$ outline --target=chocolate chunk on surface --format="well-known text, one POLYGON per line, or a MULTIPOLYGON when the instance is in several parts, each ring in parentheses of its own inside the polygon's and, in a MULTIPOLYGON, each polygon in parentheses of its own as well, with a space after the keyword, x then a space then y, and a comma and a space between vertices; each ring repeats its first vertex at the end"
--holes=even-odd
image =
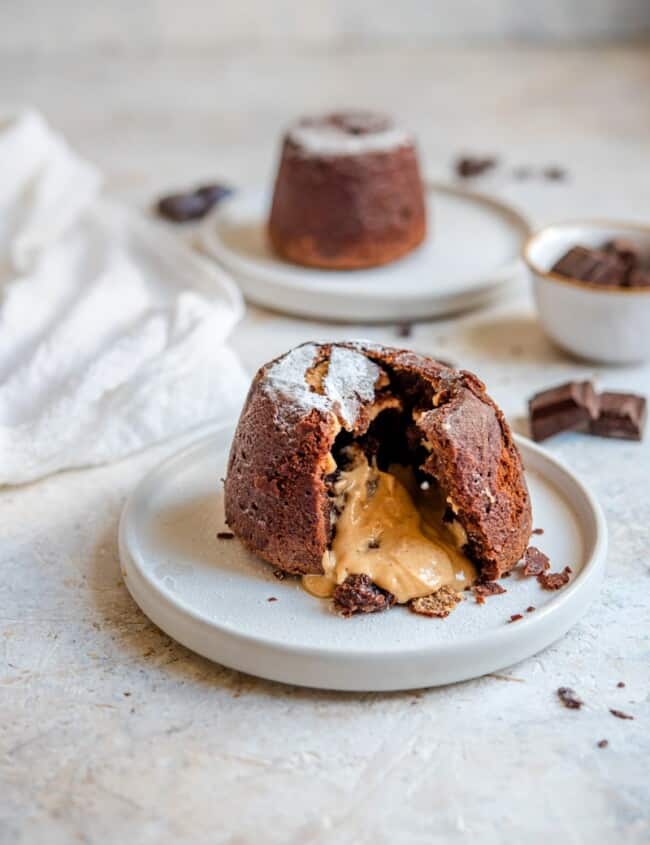
POLYGON ((566 431, 589 431, 590 422, 598 416, 598 398, 590 381, 576 382, 562 384, 535 394, 529 401, 529 414, 531 433, 534 440, 541 441, 555 434, 566 431))
POLYGON ((523 615, 519 613, 518 613, 511 615, 508 621, 508 623, 513 623, 519 621, 523 619, 523 615))
POLYGON ((569 709, 580 709, 584 703, 578 696, 573 689, 566 687, 561 687, 557 690, 557 694, 562 704, 569 709))
POLYGON ((610 713, 614 716, 620 719, 627 720, 634 720, 635 717, 620 710, 610 708, 610 713))
POLYGON ((597 743, 597 747, 602 749, 608 747, 609 743, 607 739, 602 739, 597 743))
POLYGON ((157 210, 159 215, 170 221, 180 223, 202 218, 208 212, 208 204, 205 198, 195 193, 187 193, 183 194, 175 194, 164 197, 159 200, 157 204, 157 210))
POLYGON ((444 618, 448 616, 451 612, 462 600, 458 592, 449 586, 444 586, 430 595, 410 600, 409 607, 412 612, 429 617, 444 618))
POLYGON ((336 587, 333 596, 334 608, 341 616, 350 616, 357 613, 369 613, 382 611, 391 607, 395 602, 395 597, 390 593, 381 589, 365 574, 354 574, 348 576, 344 582, 336 587))
POLYGON ((647 416, 647 403, 644 397, 634 394, 611 392, 603 392, 600 396, 598 416, 590 422, 590 433, 597 436, 633 440, 638 441, 642 439, 647 416))
POLYGON ((496 166, 498 160, 494 157, 488 157, 466 156, 458 159, 455 166, 457 175, 461 178, 471 178, 480 175, 496 166))
POLYGON ((526 550, 523 560, 524 564, 522 572, 526 576, 537 576, 547 571, 550 567, 550 562, 548 557, 537 548, 533 546, 529 546, 526 550))
POLYGON ((629 268, 628 264, 615 252, 609 252, 581 246, 577 246, 572 248, 557 261, 551 268, 551 272, 568 278, 591 283, 616 286, 625 284, 629 268))

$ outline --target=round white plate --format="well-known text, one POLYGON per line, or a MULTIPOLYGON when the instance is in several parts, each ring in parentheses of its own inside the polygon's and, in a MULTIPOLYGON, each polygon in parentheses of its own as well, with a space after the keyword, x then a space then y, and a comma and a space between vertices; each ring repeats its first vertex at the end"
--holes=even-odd
POLYGON ((490 198, 451 187, 432 185, 428 187, 429 233, 421 247, 402 259, 379 268, 351 271, 333 271, 304 268, 281 260, 270 249, 265 232, 271 196, 262 191, 241 191, 224 201, 202 227, 203 250, 218 261, 234 275, 246 298, 256 304, 300 316, 351 322, 383 321, 419 319, 451 313, 485 304, 495 298, 521 271, 520 257, 523 245, 529 234, 529 227, 524 218, 508 206, 490 198))
POLYGON ((221 479, 224 475, 232 427, 221 428, 163 463, 142 481, 125 506, 121 521, 119 542, 123 576, 130 593, 148 617, 171 637, 201 655, 235 669, 281 682, 329 689, 375 691, 414 688, 456 682, 501 669, 538 652, 563 635, 595 597, 604 571, 607 541, 606 526, 598 504, 576 478, 553 457, 526 439, 516 438, 525 462, 532 500, 535 526, 545 530, 530 540, 549 555, 555 572, 570 564, 575 574, 570 584, 558 592, 543 591, 535 579, 514 575, 502 582, 508 591, 479 605, 469 596, 446 620, 424 618, 398 606, 385 613, 341 619, 331 611, 329 601, 317 599, 303 591, 297 578, 275 579, 270 566, 243 549, 236 539, 218 540, 216 534, 224 529, 221 479), (509 624, 510 615, 522 612, 524 619, 509 624))

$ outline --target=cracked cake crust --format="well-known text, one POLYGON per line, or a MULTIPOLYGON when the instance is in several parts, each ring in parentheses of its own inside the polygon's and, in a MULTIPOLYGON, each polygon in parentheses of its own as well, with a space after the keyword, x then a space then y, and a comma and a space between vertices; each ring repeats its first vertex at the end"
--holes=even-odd
POLYGON ((336 518, 332 489, 337 467, 331 452, 340 433, 350 438, 366 434, 377 413, 377 403, 408 408, 410 416, 405 425, 405 439, 419 443, 420 471, 436 480, 447 497, 452 516, 466 533, 466 552, 477 565, 484 581, 499 578, 519 561, 526 547, 532 527, 530 501, 523 473, 521 459, 502 413, 486 393, 483 384, 471 373, 452 369, 433 359, 404 350, 361 343, 311 344, 304 344, 262 367, 254 378, 232 444, 225 487, 226 518, 230 528, 249 549, 282 570, 296 574, 323 574, 323 557, 328 554, 336 518))

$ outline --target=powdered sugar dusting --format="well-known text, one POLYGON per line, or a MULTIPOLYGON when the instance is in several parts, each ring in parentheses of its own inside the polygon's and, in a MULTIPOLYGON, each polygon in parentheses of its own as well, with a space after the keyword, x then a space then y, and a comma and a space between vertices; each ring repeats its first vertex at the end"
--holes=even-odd
POLYGON ((362 354, 354 350, 336 346, 331 347, 328 371, 323 382, 323 394, 312 390, 306 380, 306 372, 316 364, 320 347, 315 344, 306 344, 292 350, 271 366, 267 372, 264 384, 266 389, 275 394, 281 395, 283 399, 308 411, 314 409, 335 413, 346 428, 352 428, 362 404, 373 400, 375 395, 375 385, 381 372, 380 368, 362 354))
POLYGON ((360 353, 350 349, 339 347, 333 347, 331 351, 330 364, 325 381, 325 393, 337 407, 338 412, 348 426, 352 426, 358 414, 361 403, 373 401, 375 394, 375 385, 380 374, 380 368, 373 362, 360 353))
POLYGON ((288 139, 301 148, 303 152, 313 155, 333 156, 346 155, 358 155, 376 152, 387 152, 408 144, 412 144, 412 138, 405 130, 394 127, 389 128, 382 131, 359 135, 352 135, 335 126, 326 124, 316 125, 304 125, 298 124, 289 130, 288 139))

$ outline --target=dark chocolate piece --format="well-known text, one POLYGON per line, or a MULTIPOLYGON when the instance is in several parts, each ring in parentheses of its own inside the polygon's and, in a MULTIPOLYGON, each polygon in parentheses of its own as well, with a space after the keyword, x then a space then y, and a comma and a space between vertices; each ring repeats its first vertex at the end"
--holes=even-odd
POLYGON ((494 157, 485 157, 467 156, 458 159, 455 166, 457 175, 461 178, 471 178, 480 175, 496 166, 498 160, 494 157))
POLYGON ((505 588, 495 581, 490 581, 477 583, 473 588, 473 592, 475 596, 476 603, 481 604, 485 603, 485 599, 490 596, 502 594, 506 592, 505 588))
POLYGON ((573 689, 566 687, 560 687, 557 691, 558 696, 563 705, 569 709, 580 709, 584 703, 577 695, 573 689))
POLYGON ((551 272, 569 278, 590 283, 615 286, 625 284, 629 269, 628 265, 617 253, 598 250, 581 246, 577 246, 572 248, 557 261, 551 268, 551 272))
POLYGON ((229 540, 234 538, 234 534, 232 532, 228 531, 222 531, 217 533, 217 538, 223 540, 229 540))
POLYGON ((598 413, 598 401, 592 383, 586 382, 570 382, 535 394, 529 401, 529 409, 531 433, 534 440, 541 441, 555 434, 566 431, 588 431, 591 421, 595 419, 598 413))
POLYGON ((604 392, 600 395, 599 412, 597 418, 591 421, 590 433, 598 436, 633 440, 638 441, 642 440, 647 414, 647 406, 646 399, 640 395, 612 392, 604 392))
POLYGON ((650 270, 638 269, 633 269, 628 276, 626 286, 631 287, 646 287, 650 286, 650 270))
POLYGON ((232 189, 226 186, 214 183, 204 185, 192 191, 174 194, 161 198, 157 204, 157 211, 163 217, 173 222, 185 222, 202 218, 221 200, 232 193, 232 189))
POLYGON ((513 623, 522 619, 523 615, 519 613, 515 614, 514 614, 509 618, 508 623, 513 623))
POLYGON ((623 681, 619 681, 616 686, 618 687, 616 688, 623 688, 626 686, 624 682, 623 681))
POLYGON ((356 613, 371 613, 385 610, 391 607, 395 602, 395 597, 390 593, 381 589, 365 574, 356 574, 348 576, 344 582, 336 587, 333 596, 334 608, 342 616, 350 616, 356 613))
POLYGON ((629 270, 635 270, 639 265, 639 254, 637 249, 633 243, 622 238, 618 238, 608 242, 604 245, 603 250, 608 253, 612 253, 618 256, 624 262, 629 270))
POLYGON ((597 747, 602 749, 608 747, 609 743, 607 739, 602 739, 597 743, 597 747))

